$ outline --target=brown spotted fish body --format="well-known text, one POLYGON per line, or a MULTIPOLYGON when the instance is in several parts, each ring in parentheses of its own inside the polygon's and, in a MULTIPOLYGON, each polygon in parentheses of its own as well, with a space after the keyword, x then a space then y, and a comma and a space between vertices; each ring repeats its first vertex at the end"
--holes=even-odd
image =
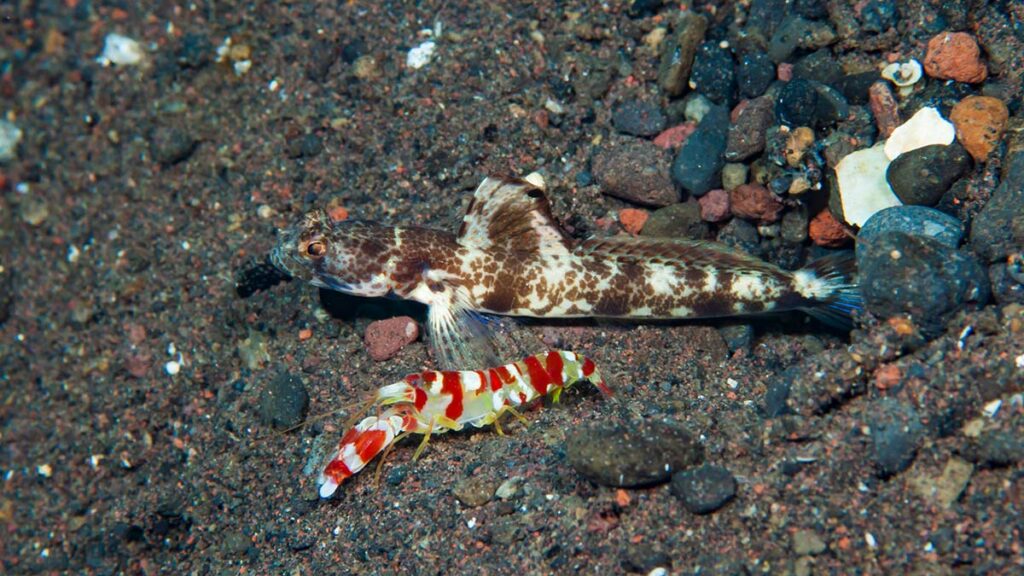
POLYGON ((283 232, 272 258, 276 266, 315 285, 359 296, 391 296, 418 301, 428 306, 428 326, 432 344, 443 367, 455 369, 500 363, 500 354, 493 352, 481 313, 544 318, 586 317, 652 319, 715 317, 799 309, 828 320, 840 321, 860 307, 860 295, 852 279, 853 257, 828 257, 794 273, 718 244, 680 240, 619 237, 573 241, 554 222, 541 184, 532 176, 522 180, 487 178, 477 189, 458 234, 416 227, 397 227, 357 221, 332 222, 322 213, 309 214, 296 226, 283 232))

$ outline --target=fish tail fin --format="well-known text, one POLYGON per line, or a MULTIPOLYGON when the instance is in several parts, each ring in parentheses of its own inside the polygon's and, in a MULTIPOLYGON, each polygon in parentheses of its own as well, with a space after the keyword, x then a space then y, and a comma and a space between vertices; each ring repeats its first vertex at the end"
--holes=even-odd
POLYGON ((793 287, 803 300, 803 304, 798 308, 822 322, 838 329, 848 330, 853 327, 853 316, 863 309, 863 301, 856 278, 856 259, 853 252, 824 256, 793 273, 793 287))

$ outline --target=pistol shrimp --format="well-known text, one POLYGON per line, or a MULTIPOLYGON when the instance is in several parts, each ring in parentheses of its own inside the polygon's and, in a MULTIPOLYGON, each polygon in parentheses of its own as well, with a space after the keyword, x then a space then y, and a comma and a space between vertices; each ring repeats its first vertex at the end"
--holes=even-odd
POLYGON ((322 498, 329 498, 342 482, 362 470, 370 461, 407 435, 421 433, 424 437, 414 454, 414 461, 423 452, 432 434, 461 430, 467 425, 479 428, 493 424, 499 434, 503 434, 499 420, 507 412, 526 422, 516 408, 548 394, 558 403, 562 391, 581 380, 588 380, 606 394, 612 394, 594 363, 589 359, 572 352, 554 350, 534 355, 507 365, 481 370, 449 371, 427 371, 408 375, 402 381, 380 388, 371 404, 383 408, 378 414, 366 417, 346 432, 318 478, 319 492, 322 498))

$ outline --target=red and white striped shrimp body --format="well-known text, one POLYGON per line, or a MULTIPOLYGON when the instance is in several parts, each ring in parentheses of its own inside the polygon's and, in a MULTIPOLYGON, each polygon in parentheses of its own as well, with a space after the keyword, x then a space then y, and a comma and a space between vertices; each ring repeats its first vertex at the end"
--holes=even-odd
POLYGON ((409 375, 402 381, 379 389, 378 400, 381 404, 410 403, 416 408, 421 433, 460 430, 467 424, 479 428, 493 423, 509 408, 513 409, 549 394, 557 401, 563 390, 581 380, 590 380, 605 394, 612 394, 592 361, 573 352, 551 350, 500 367, 470 371, 428 371, 409 375))
POLYGON ((503 366, 481 370, 453 371, 427 371, 408 375, 402 381, 379 388, 374 404, 385 407, 378 415, 366 417, 346 433, 319 478, 319 493, 322 498, 329 498, 342 482, 361 470, 375 457, 384 451, 404 433, 431 435, 461 429, 467 424, 478 428, 494 423, 505 412, 550 393, 557 402, 562 391, 581 380, 589 380, 605 393, 611 394, 595 364, 589 359, 569 351, 549 351, 503 366))
POLYGON ((327 465, 321 473, 318 481, 320 497, 325 498, 330 497, 335 491, 340 483, 362 470, 370 461, 390 446, 401 433, 416 430, 418 426, 417 419, 400 405, 383 410, 381 414, 367 417, 348 430, 339 443, 337 450, 333 453, 327 465))

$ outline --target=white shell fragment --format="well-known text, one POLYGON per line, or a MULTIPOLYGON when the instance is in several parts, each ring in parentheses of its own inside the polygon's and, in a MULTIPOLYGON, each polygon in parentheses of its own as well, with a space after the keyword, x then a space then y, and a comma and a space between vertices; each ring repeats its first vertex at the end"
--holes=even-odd
POLYGON ((935 107, 927 107, 921 109, 908 120, 895 129, 885 143, 885 153, 889 160, 893 160, 903 153, 930 145, 948 145, 953 142, 955 135, 955 129, 953 124, 943 118, 935 107))
POLYGON ((133 39, 116 33, 110 33, 105 38, 103 53, 95 60, 104 67, 113 65, 122 66, 129 66, 138 65, 144 62, 146 55, 141 45, 133 39))
POLYGON ((886 66, 881 72, 881 76, 898 87, 902 88, 911 86, 917 83, 922 77, 922 68, 919 62, 913 58, 905 62, 894 62, 886 66))
POLYGON ((886 154, 883 144, 877 144, 871 148, 856 151, 843 158, 836 167, 836 174, 841 199, 843 215, 847 223, 861 227, 871 215, 885 208, 902 204, 893 192, 886 179, 886 170, 891 160, 886 154))
POLYGON ((430 62, 436 49, 436 43, 432 40, 428 40, 413 48, 408 52, 406 62, 407 66, 413 69, 418 69, 424 66, 430 62))
POLYGON ((532 185, 542 190, 546 190, 546 183, 543 175, 538 172, 533 172, 522 178, 527 182, 532 185))

